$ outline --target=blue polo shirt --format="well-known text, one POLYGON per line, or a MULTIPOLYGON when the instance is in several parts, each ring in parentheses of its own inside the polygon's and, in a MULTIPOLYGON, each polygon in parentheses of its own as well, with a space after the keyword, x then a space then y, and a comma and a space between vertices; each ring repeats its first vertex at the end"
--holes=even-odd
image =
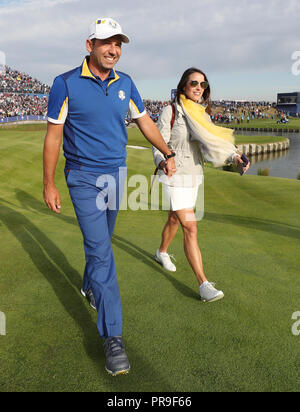
POLYGON ((81 66, 56 77, 50 92, 48 106, 48 121, 57 124, 64 124, 64 153, 66 160, 66 167, 76 169, 99 172, 111 173, 126 165, 126 146, 128 142, 128 135, 124 121, 129 109, 132 118, 136 119, 145 115, 146 113, 141 97, 132 79, 126 74, 112 69, 107 79, 103 82, 88 69, 88 56, 81 66))

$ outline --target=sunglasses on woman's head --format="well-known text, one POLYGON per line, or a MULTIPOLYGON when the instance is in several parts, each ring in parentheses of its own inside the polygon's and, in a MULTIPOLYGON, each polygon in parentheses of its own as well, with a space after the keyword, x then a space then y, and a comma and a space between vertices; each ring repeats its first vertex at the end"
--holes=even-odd
POLYGON ((191 87, 197 87, 199 83, 201 87, 203 89, 205 89, 209 87, 209 83, 207 81, 199 82, 195 80, 192 80, 189 82, 191 87))

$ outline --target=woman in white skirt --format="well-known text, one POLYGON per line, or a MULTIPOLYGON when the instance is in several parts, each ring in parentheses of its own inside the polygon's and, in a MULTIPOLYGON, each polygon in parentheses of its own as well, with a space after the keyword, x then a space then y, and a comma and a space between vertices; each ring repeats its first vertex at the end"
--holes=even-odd
MULTIPOLYGON (((156 253, 155 258, 165 269, 175 272, 176 268, 171 260, 168 250, 177 232, 180 224, 183 230, 184 238, 184 250, 186 257, 196 276, 200 290, 200 298, 204 301, 215 301, 224 298, 223 292, 216 289, 212 283, 207 280, 203 269, 202 258, 197 239, 197 223, 194 211, 197 199, 199 185, 203 177, 203 154, 207 161, 211 161, 217 166, 226 163, 243 163, 233 144, 219 139, 218 134, 226 133, 224 129, 213 125, 210 120, 210 87, 206 75, 200 70, 192 68, 185 71, 178 85, 174 103, 164 108, 158 121, 157 125, 165 141, 174 153, 177 172, 170 178, 163 178, 166 161, 162 153, 153 147, 154 162, 158 168, 158 174, 170 203, 170 210, 168 219, 162 233, 162 242, 156 253), (199 122, 195 121, 198 109, 203 110, 199 115, 199 122), (191 138, 193 134, 198 134, 195 139, 191 138), (194 105, 189 112, 189 105, 194 105), (207 106, 205 114, 204 107, 207 106), (199 143, 198 137, 202 143, 199 143)), ((243 169, 245 173, 249 167, 250 163, 243 169)))

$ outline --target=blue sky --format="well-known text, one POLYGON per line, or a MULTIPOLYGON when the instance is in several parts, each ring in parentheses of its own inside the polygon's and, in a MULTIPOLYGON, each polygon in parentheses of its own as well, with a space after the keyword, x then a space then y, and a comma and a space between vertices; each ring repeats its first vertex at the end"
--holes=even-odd
POLYGON ((296 50, 300 50, 299 30, 300 12, 300 2, 296 0, 213 0, 192 1, 188 0, 147 0, 116 0, 110 3, 99 0, 16 0, 12 1, 0 0, 0 50, 6 54, 6 62, 10 67, 26 72, 51 85, 56 75, 80 65, 86 53, 85 44, 90 23, 98 17, 114 17, 122 26, 124 31, 132 40, 130 44, 123 47, 123 54, 116 68, 131 75, 144 98, 159 99, 170 99, 170 89, 176 86, 183 71, 188 67, 195 66, 205 71, 211 84, 213 98, 267 100, 275 101, 278 92, 300 91, 300 76, 292 75, 292 55, 296 50))

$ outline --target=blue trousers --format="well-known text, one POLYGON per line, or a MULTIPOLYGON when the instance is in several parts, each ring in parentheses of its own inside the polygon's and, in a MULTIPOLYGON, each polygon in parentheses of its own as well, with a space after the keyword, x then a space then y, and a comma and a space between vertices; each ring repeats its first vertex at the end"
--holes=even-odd
MULTIPOLYGON (((85 291, 91 288, 95 299, 98 313, 97 326, 101 338, 122 335, 122 310, 115 263, 111 241, 119 208, 121 203, 124 184, 123 179, 119 180, 119 172, 107 175, 74 169, 65 169, 66 180, 79 225, 83 235, 86 263, 83 282, 83 290, 85 291)), ((126 175, 126 168, 122 168, 122 176, 126 175)))

